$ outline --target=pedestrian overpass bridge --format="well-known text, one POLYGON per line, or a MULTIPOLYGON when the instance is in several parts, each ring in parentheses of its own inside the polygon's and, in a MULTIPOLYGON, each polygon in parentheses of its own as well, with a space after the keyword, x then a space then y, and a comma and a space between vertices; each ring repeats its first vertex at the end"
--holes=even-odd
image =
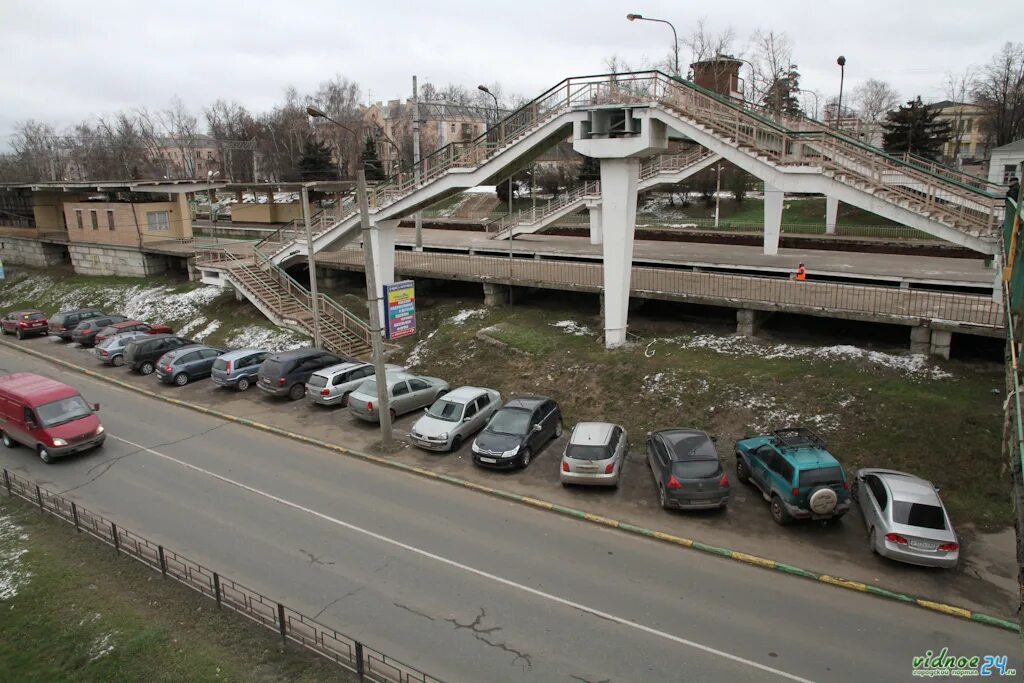
MULTIPOLYGON (((640 72, 568 78, 505 118, 475 141, 451 143, 370 190, 369 200, 378 282, 387 283, 395 280, 395 230, 399 220, 464 189, 497 182, 527 165, 553 145, 571 136, 577 152, 600 159, 601 179, 557 198, 540 212, 522 212, 499 226, 498 239, 539 231, 562 216, 587 207, 591 217, 591 242, 603 245, 606 346, 613 347, 624 342, 631 272, 637 192, 659 183, 676 182, 723 158, 762 180, 765 187, 763 253, 778 253, 784 193, 819 193, 828 197, 828 210, 833 216, 839 200, 941 239, 998 259, 1003 200, 1000 188, 948 168, 913 159, 895 157, 809 119, 769 115, 657 71, 640 72), (669 138, 689 140, 700 148, 683 154, 667 154, 669 138)), ((360 217, 354 197, 317 216, 310 243, 298 225, 287 226, 257 246, 265 268, 282 268, 306 258, 310 250, 336 252, 359 233, 360 217)))

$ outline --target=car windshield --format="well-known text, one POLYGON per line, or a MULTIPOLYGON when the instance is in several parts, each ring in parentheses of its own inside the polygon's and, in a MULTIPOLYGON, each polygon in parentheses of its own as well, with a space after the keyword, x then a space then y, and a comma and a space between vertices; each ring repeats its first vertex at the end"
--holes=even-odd
POLYGON ((308 383, 310 386, 319 388, 327 386, 328 378, 323 375, 314 374, 309 377, 308 383))
POLYGON ((497 412, 493 417, 487 427, 487 431, 515 435, 522 435, 529 431, 531 412, 526 410, 518 409, 504 409, 497 412))
POLYGON ((944 514, 941 507, 925 504, 893 500, 893 518, 896 523, 930 529, 943 530, 947 528, 944 514))
POLYGON ((691 461, 680 461, 673 463, 672 472, 678 479, 698 479, 714 477, 721 473, 721 467, 718 460, 695 460, 691 461))
POLYGON ((454 402, 443 398, 436 401, 429 409, 427 414, 432 417, 442 420, 454 422, 460 420, 463 412, 464 404, 454 402))
POLYGON ((566 451, 566 457, 578 460, 601 460, 610 458, 612 454, 609 446, 570 444, 566 451))
POLYGON ((843 484, 841 468, 837 467, 825 467, 800 471, 799 478, 799 484, 800 488, 813 486, 843 484))
POLYGON ((37 410, 41 426, 46 427, 52 427, 85 417, 92 413, 91 408, 81 396, 77 395, 39 406, 37 410))

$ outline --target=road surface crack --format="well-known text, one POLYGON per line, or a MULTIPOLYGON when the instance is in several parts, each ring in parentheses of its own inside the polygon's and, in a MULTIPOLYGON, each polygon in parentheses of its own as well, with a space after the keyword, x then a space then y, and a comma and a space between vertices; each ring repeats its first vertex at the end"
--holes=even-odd
POLYGON ((332 561, 325 561, 318 556, 311 552, 307 551, 303 549, 299 549, 300 552, 307 556, 310 564, 317 564, 325 566, 332 565, 336 564, 332 561))
POLYGON ((427 619, 431 621, 435 621, 434 617, 413 608, 400 603, 394 602, 393 604, 394 606, 409 612, 413 614, 427 619))
POLYGON ((193 435, 143 448, 139 448, 124 454, 106 459, 94 465, 87 470, 87 474, 97 473, 81 483, 59 492, 61 496, 93 483, 106 474, 116 464, 125 458, 135 455, 148 449, 151 450, 181 443, 190 439, 205 435, 228 424, 227 422, 221 422, 215 426, 193 435))
POLYGON ((499 626, 485 628, 481 625, 486 616, 486 610, 481 607, 478 615, 470 623, 461 623, 455 618, 446 618, 445 621, 452 624, 456 630, 470 630, 477 640, 504 652, 514 655, 513 664, 520 661, 524 662, 524 670, 532 667, 531 655, 511 647, 507 643, 492 641, 487 637, 503 629, 499 626))
POLYGON ((610 683, 611 679, 603 679, 599 681, 586 678, 582 676, 574 675, 570 675, 570 678, 580 681, 583 683, 610 683))
POLYGON ((339 602, 347 598, 354 596, 362 590, 362 586, 350 591, 326 604, 314 617, 314 619, 318 619, 325 611, 339 602))

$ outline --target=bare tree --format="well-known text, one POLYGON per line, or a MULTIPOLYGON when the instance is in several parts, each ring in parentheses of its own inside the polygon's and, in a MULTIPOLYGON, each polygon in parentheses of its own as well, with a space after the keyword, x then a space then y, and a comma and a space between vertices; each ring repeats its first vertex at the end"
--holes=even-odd
POLYGON ((991 141, 997 147, 1021 138, 1024 133, 1024 44, 1007 42, 980 71, 971 91, 977 103, 983 107, 984 113, 983 123, 991 141))
POLYGON ((58 180, 58 175, 60 146, 56 132, 52 125, 33 119, 15 124, 15 133, 11 140, 11 144, 17 164, 27 180, 58 180))
POLYGON ((753 53, 751 62, 753 67, 751 100, 763 104, 776 113, 784 112, 797 115, 800 111, 800 104, 795 95, 799 90, 799 75, 793 62, 792 42, 786 33, 758 30, 752 36, 753 53))
POLYGON ((868 123, 877 124, 884 120, 888 112, 897 108, 901 102, 900 94, 888 82, 872 78, 854 89, 851 95, 851 100, 860 117, 868 123))
MULTIPOLYGON (((706 17, 699 17, 696 22, 694 29, 682 39, 682 43, 689 47, 691 54, 691 63, 708 60, 718 56, 730 54, 736 39, 735 32, 730 26, 718 33, 713 32, 708 28, 706 17)), ((724 64, 722 68, 730 68, 724 64)), ((677 53, 668 57, 678 56, 677 53)))
POLYGON ((945 91, 946 98, 953 103, 952 112, 953 116, 950 120, 952 136, 950 141, 952 145, 952 153, 950 161, 956 164, 959 160, 961 144, 967 131, 968 119, 963 105, 967 104, 975 85, 976 77, 976 71, 974 67, 967 67, 961 72, 950 72, 946 74, 945 91))

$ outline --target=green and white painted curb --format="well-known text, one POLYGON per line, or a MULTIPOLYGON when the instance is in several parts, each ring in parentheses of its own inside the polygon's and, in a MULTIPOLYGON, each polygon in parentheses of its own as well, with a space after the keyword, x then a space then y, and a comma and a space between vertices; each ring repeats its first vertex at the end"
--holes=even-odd
POLYGON ((271 425, 239 417, 193 403, 153 393, 134 385, 1 339, 2 345, 124 389, 224 420, 391 468, 441 481, 467 489, 641 536, 763 568, 878 597, 914 605, 925 609, 1019 633, 1019 624, 986 614, 924 598, 889 590, 860 582, 811 571, 773 560, 638 526, 625 522, 532 497, 506 491, 416 466, 402 463, 383 457, 358 451, 271 425))

